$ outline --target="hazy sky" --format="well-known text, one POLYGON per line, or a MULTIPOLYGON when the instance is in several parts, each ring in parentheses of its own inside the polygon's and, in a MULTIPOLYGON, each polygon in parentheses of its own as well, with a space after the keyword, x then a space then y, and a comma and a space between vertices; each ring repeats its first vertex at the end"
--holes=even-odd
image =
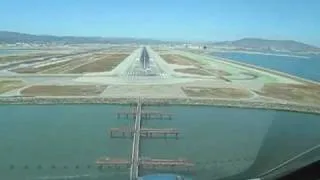
POLYGON ((178 40, 232 40, 247 37, 257 37, 273 39, 292 39, 320 46, 320 0, 191 0, 115 0, 111 1, 107 0, 0 0, 0 30, 14 31, 37 34, 70 35, 82 36, 131 37, 137 37, 178 40))

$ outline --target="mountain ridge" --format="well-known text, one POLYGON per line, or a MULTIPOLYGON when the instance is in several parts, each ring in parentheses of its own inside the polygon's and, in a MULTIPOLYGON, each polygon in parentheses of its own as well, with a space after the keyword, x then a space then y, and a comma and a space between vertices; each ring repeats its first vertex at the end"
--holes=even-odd
MULTIPOLYGON (((14 44, 15 43, 55 43, 70 44, 93 43, 112 43, 116 44, 131 43, 154 44, 165 43, 173 43, 176 41, 167 41, 145 38, 116 37, 104 37, 94 36, 90 37, 80 36, 66 36, 44 35, 36 35, 24 33, 7 31, 0 31, 0 43, 14 44)), ((207 42, 204 44, 209 44, 215 46, 225 46, 239 50, 250 50, 267 52, 278 51, 301 52, 320 52, 320 48, 316 46, 292 40, 273 40, 258 38, 244 38, 237 40, 233 41, 207 42)), ((180 44, 184 42, 175 42, 180 44)))
POLYGON ((36 35, 24 33, 7 31, 0 31, 0 43, 54 43, 72 43, 70 44, 77 43, 139 43, 137 42, 144 43, 159 43, 163 41, 145 38, 137 38, 115 37, 104 37, 94 36, 90 37, 80 36, 66 36, 44 35, 36 35))
POLYGON ((274 40, 258 38, 243 38, 238 40, 232 41, 225 41, 217 42, 213 43, 213 45, 220 46, 227 46, 231 47, 256 50, 265 51, 289 51, 293 52, 312 51, 320 51, 320 48, 316 46, 300 42, 293 40, 274 40))

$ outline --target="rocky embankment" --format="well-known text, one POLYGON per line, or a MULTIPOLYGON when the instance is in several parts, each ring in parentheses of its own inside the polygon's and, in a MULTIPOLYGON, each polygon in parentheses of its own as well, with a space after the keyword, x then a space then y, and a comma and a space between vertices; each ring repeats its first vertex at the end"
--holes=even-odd
MULTIPOLYGON (((222 107, 250 108, 261 109, 267 109, 288 111, 297 112, 302 112, 309 113, 320 114, 320 105, 310 105, 291 103, 269 102, 262 101, 236 100, 212 99, 200 99, 188 98, 166 99, 146 98, 143 100, 146 104, 150 104, 181 105, 206 105, 222 107)), ((46 98, 42 97, 0 97, 0 104, 131 104, 136 102, 137 98, 116 98, 86 97, 67 97, 69 98, 61 97, 46 98)))

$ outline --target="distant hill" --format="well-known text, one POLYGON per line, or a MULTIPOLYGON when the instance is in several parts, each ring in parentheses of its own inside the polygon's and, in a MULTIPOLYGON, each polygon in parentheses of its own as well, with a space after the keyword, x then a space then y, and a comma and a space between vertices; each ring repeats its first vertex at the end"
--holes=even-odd
POLYGON ((246 38, 234 41, 229 41, 219 42, 213 43, 213 45, 222 46, 227 46, 242 49, 248 50, 267 51, 280 51, 301 52, 320 52, 320 48, 314 46, 299 42, 291 40, 270 40, 255 38, 246 38))
MULTIPOLYGON (((23 33, 15 32, 4 31, 0 31, 0 44, 29 43, 37 43, 42 44, 49 43, 70 44, 93 43, 103 43, 122 44, 127 43, 150 44, 154 44, 173 43, 168 41, 163 41, 151 39, 137 38, 121 38, 99 37, 89 37, 67 36, 39 35, 35 35, 23 33)), ((314 46, 291 40, 270 40, 255 38, 245 38, 240 40, 232 41, 225 41, 221 42, 209 43, 215 46, 221 46, 239 50, 267 52, 279 51, 300 52, 320 52, 320 48, 314 46)))
POLYGON ((95 37, 87 37, 67 36, 63 36, 41 35, 35 35, 22 33, 5 31, 0 31, 0 43, 6 43, 10 44, 15 43, 64 43, 68 44, 89 43, 136 43, 151 44, 158 43, 162 42, 162 41, 150 39, 136 38, 117 38, 95 37))

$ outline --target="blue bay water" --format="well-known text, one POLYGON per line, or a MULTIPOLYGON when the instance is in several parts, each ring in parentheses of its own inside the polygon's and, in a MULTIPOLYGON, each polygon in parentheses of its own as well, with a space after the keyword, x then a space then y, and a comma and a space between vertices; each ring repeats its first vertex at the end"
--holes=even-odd
POLYGON ((317 81, 320 81, 320 56, 310 55, 310 58, 289 57, 285 56, 265 55, 257 54, 235 53, 227 53, 217 52, 212 54, 215 56, 235 60, 246 63, 257 65, 262 67, 276 70, 284 72, 304 78, 317 81))
MULTIPOLYGON (((173 121, 143 121, 143 127, 166 128, 178 128, 181 132, 181 136, 177 139, 141 139, 141 156, 156 158, 181 158, 190 160, 196 164, 196 174, 190 174, 195 179, 219 179, 230 176, 252 177, 267 170, 292 157, 320 143, 320 125, 319 116, 310 114, 283 112, 282 111, 228 108, 221 108, 206 106, 171 106, 167 107, 148 107, 148 109, 173 113, 173 121)), ((115 127, 131 126, 133 121, 129 120, 116 118, 116 111, 129 110, 129 107, 113 105, 0 105, 0 112, 1 117, 0 122, 0 179, 18 180, 25 179, 96 179, 110 179, 127 180, 129 169, 98 169, 93 165, 96 159, 103 156, 130 159, 132 139, 111 139, 108 135, 108 129, 115 127)), ((311 154, 308 160, 319 158, 320 152, 316 154, 311 154)), ((154 173, 159 171, 141 171, 145 174, 154 173)), ((291 164, 297 166, 301 163, 301 159, 291 164)))

